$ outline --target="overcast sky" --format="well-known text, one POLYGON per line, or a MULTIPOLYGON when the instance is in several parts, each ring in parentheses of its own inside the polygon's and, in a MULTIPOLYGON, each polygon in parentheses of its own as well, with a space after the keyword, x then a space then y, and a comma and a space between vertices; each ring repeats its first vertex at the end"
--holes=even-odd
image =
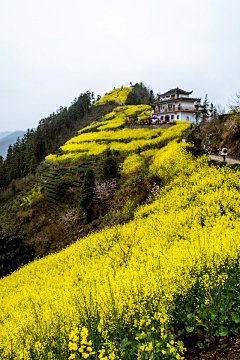
POLYGON ((240 87, 240 0, 204 0, 200 1, 186 0, 123 0, 119 1, 99 0, 84 1, 80 0, 0 0, 0 132, 26 129, 37 126, 40 119, 46 117, 61 106, 69 106, 74 98, 87 90, 102 95, 116 87, 142 81, 146 85, 150 85, 155 93, 164 92, 177 86, 188 91, 193 90, 192 96, 204 98, 207 93, 210 100, 227 108, 228 101, 240 87))

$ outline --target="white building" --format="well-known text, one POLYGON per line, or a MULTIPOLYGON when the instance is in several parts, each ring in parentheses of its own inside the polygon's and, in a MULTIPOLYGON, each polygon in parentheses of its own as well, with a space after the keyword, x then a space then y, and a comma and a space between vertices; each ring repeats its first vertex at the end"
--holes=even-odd
POLYGON ((201 100, 197 98, 190 98, 189 96, 194 91, 188 92, 179 88, 175 88, 168 91, 162 94, 158 94, 158 99, 152 106, 151 117, 157 118, 161 123, 173 122, 175 120, 187 121, 193 123, 195 120, 194 113, 197 109, 197 105, 201 100))

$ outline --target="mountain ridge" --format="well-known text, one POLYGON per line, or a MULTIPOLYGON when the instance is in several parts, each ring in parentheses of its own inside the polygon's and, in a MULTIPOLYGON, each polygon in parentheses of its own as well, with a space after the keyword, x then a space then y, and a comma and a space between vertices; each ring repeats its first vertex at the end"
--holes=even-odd
POLYGON ((9 146, 14 144, 17 140, 18 136, 20 140, 21 140, 26 132, 26 131, 17 130, 17 131, 10 132, 10 133, 5 136, 1 138, 0 139, 0 156, 3 156, 5 159, 6 157, 9 146))

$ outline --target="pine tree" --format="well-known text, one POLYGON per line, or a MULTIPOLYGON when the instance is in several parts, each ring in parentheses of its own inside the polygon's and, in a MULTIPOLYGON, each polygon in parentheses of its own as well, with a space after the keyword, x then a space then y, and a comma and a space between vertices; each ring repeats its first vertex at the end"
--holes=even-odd
POLYGON ((127 105, 131 105, 148 104, 152 103, 155 99, 153 91, 148 86, 148 88, 141 82, 139 83, 137 83, 134 85, 131 84, 132 91, 128 94, 125 104, 127 105))
POLYGON ((94 92, 92 92, 91 95, 91 103, 94 104, 95 102, 94 92))
POLYGON ((104 181, 110 180, 114 178, 119 177, 120 170, 119 169, 119 164, 117 160, 112 154, 111 150, 108 147, 107 152, 107 156, 104 162, 103 167, 102 176, 104 181))
POLYGON ((210 118, 211 120, 216 119, 218 114, 217 115, 217 110, 213 103, 211 102, 210 106, 209 111, 210 118))
POLYGON ((88 211, 90 205, 92 201, 94 193, 95 179, 94 173, 92 169, 88 169, 85 176, 81 191, 81 197, 80 204, 84 212, 88 211))
POLYGON ((34 174, 36 170, 37 166, 37 160, 34 154, 31 158, 29 165, 29 173, 34 174))
POLYGON ((5 170, 5 165, 4 160, 2 156, 0 156, 0 188, 3 187, 3 186, 5 182, 6 173, 5 170))
POLYGON ((14 271, 20 266, 24 264, 33 259, 34 249, 30 246, 24 242, 24 235, 21 231, 20 227, 15 228, 11 227, 2 231, 0 227, 0 278, 7 275, 14 271))
POLYGON ((201 110, 200 112, 201 104, 201 99, 199 99, 196 104, 195 107, 194 115, 196 122, 197 126, 199 123, 199 121, 201 117, 201 110))
POLYGON ((205 96, 205 99, 203 103, 200 108, 200 112, 202 121, 202 123, 204 123, 208 120, 209 114, 209 103, 207 93, 205 96))

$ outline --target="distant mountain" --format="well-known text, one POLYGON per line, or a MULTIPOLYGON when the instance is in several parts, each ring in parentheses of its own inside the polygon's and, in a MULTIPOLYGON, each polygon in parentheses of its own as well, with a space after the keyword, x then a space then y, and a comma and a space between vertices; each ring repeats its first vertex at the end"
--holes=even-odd
POLYGON ((4 132, 8 135, 1 138, 1 135, 5 133, 0 133, 0 156, 3 156, 5 159, 6 157, 9 145, 11 144, 12 145, 16 142, 18 137, 21 139, 27 131, 22 131, 18 130, 20 131, 10 132, 4 132))
POLYGON ((4 132, 0 132, 0 139, 1 139, 14 132, 12 131, 6 131, 4 132))

